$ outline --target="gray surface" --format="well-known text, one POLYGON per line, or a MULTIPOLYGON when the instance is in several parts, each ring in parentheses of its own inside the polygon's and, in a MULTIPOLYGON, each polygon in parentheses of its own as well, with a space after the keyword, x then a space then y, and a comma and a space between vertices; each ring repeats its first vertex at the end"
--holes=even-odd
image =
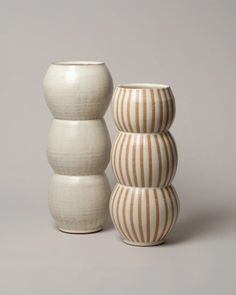
MULTIPOLYGON (((1 1, 0 23, 1 51, 1 117, 0 222, 1 237, 0 248, 0 290, 3 295, 54 294, 155 294, 230 294, 236 294, 235 272, 236 220, 235 175, 236 151, 235 129, 236 122, 235 113, 236 106, 235 93, 236 46, 235 37, 235 1, 55 1, 23 1, 1 1), (179 153, 179 167, 174 183, 181 200, 181 214, 178 224, 165 245, 151 248, 134 248, 121 243, 115 230, 110 226, 104 232, 88 235, 71 235, 60 233, 54 228, 47 207, 47 190, 52 172, 46 160, 45 150, 51 118, 42 94, 42 79, 50 62, 56 60, 87 60, 104 60, 110 69, 116 84, 126 82, 155 82, 171 84, 177 103, 177 116, 171 131, 177 141, 179 153)), ((116 133, 110 109, 105 116, 113 140, 116 133)), ((108 168, 109 181, 114 185, 115 181, 110 168, 108 168)))

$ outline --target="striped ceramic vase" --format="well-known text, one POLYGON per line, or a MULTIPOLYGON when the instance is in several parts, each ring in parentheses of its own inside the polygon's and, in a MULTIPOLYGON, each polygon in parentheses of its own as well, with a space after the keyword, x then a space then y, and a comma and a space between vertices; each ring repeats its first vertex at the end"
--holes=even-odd
POLYGON ((176 191, 171 183, 175 175, 177 164, 177 151, 174 139, 168 130, 173 122, 175 114, 175 101, 171 90, 169 86, 154 84, 131 84, 117 87, 113 96, 112 106, 114 119, 119 133, 112 148, 111 155, 112 166, 118 182, 113 191, 110 201, 110 212, 112 220, 116 228, 120 233, 124 241, 129 244, 139 246, 149 246, 161 244, 176 222, 179 212, 179 203, 176 191))
POLYGON ((46 99, 48 106, 54 117, 49 134, 47 150, 48 159, 51 166, 55 173, 52 180, 49 191, 49 209, 56 222, 58 228, 62 231, 72 233, 89 233, 101 230, 108 214, 110 191, 109 183, 104 172, 109 162, 110 145, 110 139, 106 125, 103 116, 109 104, 112 95, 113 85, 110 73, 104 63, 98 62, 61 62, 51 64, 46 74, 44 81, 44 90, 46 99))

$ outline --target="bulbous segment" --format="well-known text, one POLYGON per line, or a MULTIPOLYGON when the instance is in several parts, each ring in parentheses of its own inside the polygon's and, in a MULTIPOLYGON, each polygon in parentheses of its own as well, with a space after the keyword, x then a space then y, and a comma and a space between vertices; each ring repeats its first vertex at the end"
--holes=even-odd
POLYGON ((93 120, 102 118, 109 104, 112 94, 113 88, 113 84, 111 76, 107 68, 104 63, 96 62, 60 62, 58 63, 51 64, 46 74, 44 81, 44 92, 47 104, 54 117, 57 119, 68 120, 93 120))
POLYGON ((177 166, 177 151, 174 139, 169 132, 157 134, 137 134, 120 132, 112 148, 111 154, 111 158, 113 170, 119 183, 127 186, 146 187, 162 187, 170 184, 175 174, 177 166))
POLYGON ((171 185, 164 188, 141 188, 129 187, 117 184, 112 193, 110 201, 110 214, 114 225, 123 238, 125 243, 138 246, 150 246, 160 244, 162 243, 175 224, 179 213, 179 202, 177 194, 173 186, 171 185))
POLYGON ((158 133, 166 131, 170 128, 175 116, 175 100, 170 87, 165 85, 153 84, 128 84, 117 87, 114 93, 112 101, 113 116, 117 127, 120 131, 138 133, 158 133))
POLYGON ((48 145, 47 150, 48 160, 55 173, 65 175, 91 175, 103 173, 109 162, 109 157, 111 145, 109 134, 104 120, 92 120, 80 121, 58 120, 54 119, 49 134, 48 145))
POLYGON ((87 233, 101 230, 106 220, 108 213, 110 190, 109 184, 105 174, 100 175, 82 176, 74 176, 54 175, 51 184, 49 194, 49 208, 52 215, 55 220, 58 227, 61 231, 72 233, 87 233))

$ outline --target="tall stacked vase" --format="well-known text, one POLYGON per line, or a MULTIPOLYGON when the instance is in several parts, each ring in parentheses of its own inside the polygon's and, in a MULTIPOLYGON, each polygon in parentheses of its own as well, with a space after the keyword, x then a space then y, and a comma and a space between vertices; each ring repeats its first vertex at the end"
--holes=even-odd
POLYGON ((64 232, 73 233, 89 233, 98 231, 102 229, 108 213, 110 191, 110 187, 106 176, 104 172, 109 162, 109 155, 111 146, 109 134, 103 116, 109 104, 112 95, 113 87, 112 78, 105 64, 100 62, 59 62, 51 64, 46 74, 44 81, 44 92, 48 106, 54 118, 50 129, 47 150, 48 160, 55 173, 50 186, 49 195, 49 207, 59 229, 64 232))
POLYGON ((173 227, 176 222, 179 212, 179 201, 176 191, 171 183, 175 174, 177 166, 177 151, 174 139, 169 131, 168 131, 175 117, 175 101, 170 87, 165 85, 153 84, 128 84, 117 87, 113 96, 112 106, 115 123, 119 131, 119 133, 112 148, 111 155, 112 167, 118 182, 113 191, 110 201, 110 214, 113 222, 116 228, 121 235, 125 243, 138 246, 148 246, 157 245, 163 243, 166 237, 173 227))

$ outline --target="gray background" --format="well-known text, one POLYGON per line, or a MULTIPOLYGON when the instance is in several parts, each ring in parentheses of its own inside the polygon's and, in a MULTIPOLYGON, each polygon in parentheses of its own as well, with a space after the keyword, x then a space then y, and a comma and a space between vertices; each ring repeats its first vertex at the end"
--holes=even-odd
MULTIPOLYGON (((0 294, 149 294, 236 294, 235 272, 236 222, 235 139, 236 109, 235 84, 236 72, 235 51, 236 1, 110 1, 29 1, 16 1, 1 1, 0 18, 1 62, 0 72, 1 118, 0 131, 1 135, 0 170, 0 227, 1 233, 0 250, 0 294), (61 233, 55 229, 47 207, 47 191, 52 172, 47 162, 45 151, 48 130, 52 119, 42 95, 42 81, 49 63, 56 60, 97 60, 105 61, 113 76, 114 84, 133 82, 153 82, 170 84, 175 95, 177 106, 177 116, 171 131, 177 142, 179 153, 179 166, 174 182, 181 201, 181 215, 178 223, 165 245, 151 248, 130 247, 121 242, 119 236, 109 223, 103 232, 89 235, 70 235, 61 233)), ((109 109, 105 117, 112 139, 117 133, 109 109)), ((112 187, 115 182, 110 166, 107 171, 112 187)))

